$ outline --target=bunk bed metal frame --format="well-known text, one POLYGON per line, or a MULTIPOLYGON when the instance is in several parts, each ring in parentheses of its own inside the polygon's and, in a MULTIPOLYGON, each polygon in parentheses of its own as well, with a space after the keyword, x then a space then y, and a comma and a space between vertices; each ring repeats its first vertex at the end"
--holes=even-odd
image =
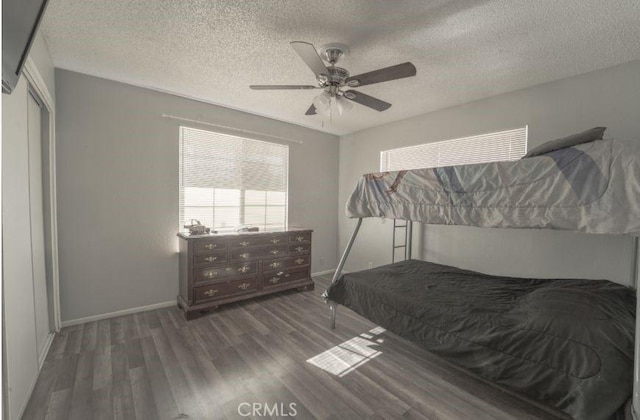
MULTIPOLYGON (((631 411, 634 419, 640 420, 640 323, 638 319, 640 312, 640 237, 634 236, 633 278, 632 281, 636 296, 636 314, 635 331, 634 354, 633 387, 631 411)), ((356 238, 362 224, 363 218, 359 217, 357 222, 341 257, 333 277, 331 284, 335 283, 339 279, 342 274, 344 267, 356 238)), ((329 299, 326 290, 323 296, 330 309, 330 325, 331 329, 335 329, 336 315, 338 304, 329 299)), ((407 259, 411 259, 412 250, 410 243, 406 253, 407 259)), ((411 222, 407 219, 407 223, 411 222)))

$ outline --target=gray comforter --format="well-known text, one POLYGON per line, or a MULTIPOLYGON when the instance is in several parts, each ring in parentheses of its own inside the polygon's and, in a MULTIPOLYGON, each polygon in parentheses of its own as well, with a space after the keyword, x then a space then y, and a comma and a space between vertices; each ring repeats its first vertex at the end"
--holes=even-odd
POLYGON ((619 409, 631 395, 634 345, 635 294, 629 289, 608 281, 523 279, 492 276, 422 261, 410 260, 369 270, 345 274, 327 290, 327 298, 352 309, 376 323, 422 345, 430 351, 485 378, 550 404, 578 419, 607 419, 619 409))
POLYGON ((540 156, 512 162, 503 162, 369 174, 361 178, 347 203, 346 212, 349 217, 380 217, 404 219, 431 224, 445 224, 505 228, 544 228, 581 231, 591 233, 631 234, 640 235, 640 145, 614 140, 601 140, 559 150, 540 156))

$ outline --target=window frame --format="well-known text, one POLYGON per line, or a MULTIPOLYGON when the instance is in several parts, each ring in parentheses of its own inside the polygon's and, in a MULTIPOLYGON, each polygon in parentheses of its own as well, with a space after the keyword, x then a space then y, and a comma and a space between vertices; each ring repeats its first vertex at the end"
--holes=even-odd
MULTIPOLYGON (((514 161, 520 159, 527 153, 528 145, 528 125, 514 129, 503 130, 484 134, 463 137, 426 143, 399 148, 384 150, 380 152, 380 171, 384 172, 410 169, 431 168, 472 164, 495 162, 502 161, 514 161), (438 153, 440 148, 445 149, 448 145, 459 148, 469 147, 472 151, 477 149, 477 145, 471 146, 473 142, 481 141, 484 139, 490 139, 497 143, 499 139, 509 135, 518 136, 522 136, 524 140, 519 145, 521 146, 520 153, 516 150, 510 159, 496 159, 478 160, 470 162, 447 164, 440 164, 432 165, 425 163, 425 166, 413 166, 407 163, 408 167, 400 167, 391 166, 390 161, 392 153, 414 152, 412 154, 426 154, 432 151, 438 153)), ((508 155, 510 156, 513 148, 513 140, 508 143, 509 149, 508 155)), ((440 160, 440 156, 438 156, 438 161, 440 160)))
POLYGON ((213 225, 209 226, 212 230, 227 231, 231 231, 240 226, 255 226, 256 224, 246 225, 246 207, 259 207, 264 208, 264 219, 262 223, 258 225, 260 231, 265 232, 287 230, 289 222, 289 190, 290 156, 289 145, 277 142, 261 140, 249 137, 245 137, 212 130, 207 130, 191 126, 181 125, 179 128, 179 141, 178 196, 179 214, 178 220, 180 233, 189 231, 183 226, 193 218, 186 218, 184 209, 189 207, 194 208, 202 207, 213 209, 211 214, 213 225), (194 130, 206 133, 255 142, 260 142, 284 147, 286 151, 286 161, 284 177, 285 185, 284 192, 284 204, 272 205, 268 204, 268 193, 273 191, 265 190, 264 204, 258 204, 246 205, 246 191, 258 191, 245 188, 233 189, 239 192, 239 202, 238 206, 215 206, 215 193, 216 189, 228 189, 230 188, 207 187, 194 187, 197 188, 208 188, 212 190, 213 197, 212 206, 187 206, 184 202, 184 188, 190 188, 183 185, 184 157, 184 138, 185 130, 194 130), (216 207, 223 208, 238 208, 238 226, 216 227, 215 219, 216 221, 215 211, 216 207), (282 208, 284 213, 282 225, 278 224, 276 228, 270 229, 273 225, 267 223, 268 214, 267 209, 270 207, 282 208))

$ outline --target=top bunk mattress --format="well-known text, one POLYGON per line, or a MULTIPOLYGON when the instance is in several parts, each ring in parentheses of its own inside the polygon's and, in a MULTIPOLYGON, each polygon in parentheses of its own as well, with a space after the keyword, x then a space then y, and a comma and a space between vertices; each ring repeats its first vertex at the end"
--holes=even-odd
POLYGON ((601 140, 559 150, 540 156, 514 161, 367 174, 361 178, 346 205, 346 215, 353 218, 380 217, 409 220, 430 224, 461 225, 500 228, 544 228, 599 233, 640 235, 640 147, 634 143, 617 140, 601 140))
POLYGON ((417 260, 409 260, 372 269, 344 274, 326 291, 329 299, 352 309, 381 326, 421 345, 428 350, 487 379, 544 401, 579 419, 607 419, 620 408, 631 395, 633 366, 635 311, 635 296, 631 289, 603 280, 577 280, 531 279, 500 277, 417 260))

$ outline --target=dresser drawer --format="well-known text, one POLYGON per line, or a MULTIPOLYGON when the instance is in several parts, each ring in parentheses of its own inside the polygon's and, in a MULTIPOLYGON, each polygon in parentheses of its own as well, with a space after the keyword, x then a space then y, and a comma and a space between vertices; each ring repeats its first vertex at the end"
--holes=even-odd
POLYGON ((311 232, 302 232, 300 233, 290 234, 289 237, 289 242, 292 243, 301 243, 310 242, 311 240, 311 232))
POLYGON ((194 255, 194 264, 198 266, 207 265, 217 264, 226 262, 227 258, 226 251, 221 251, 213 252, 207 251, 209 252, 205 253, 194 255))
POLYGON ((244 248, 256 246, 277 245, 282 244, 286 244, 288 239, 286 235, 282 234, 268 235, 260 235, 257 234, 253 235, 249 235, 231 239, 229 241, 229 248, 244 248))
POLYGON ((277 271, 288 268, 303 266, 309 265, 310 259, 310 255, 306 254, 308 255, 303 255, 273 260, 267 260, 263 262, 263 271, 277 271))
POLYGON ((194 253, 198 254, 205 253, 210 253, 211 251, 224 250, 226 249, 225 239, 217 238, 215 239, 210 239, 196 242, 193 246, 194 248, 194 253))
POLYGON ((195 282, 214 281, 218 279, 227 279, 231 277, 241 277, 239 276, 247 277, 256 275, 257 271, 257 262, 248 262, 240 264, 230 264, 222 265, 218 267, 202 268, 195 270, 195 282))
POLYGON ((298 269, 286 270, 268 273, 265 273, 265 275, 263 283, 265 288, 274 287, 286 283, 299 280, 310 278, 309 268, 305 268, 303 269, 298 269))
POLYGON ((230 252, 231 261, 241 261, 258 258, 271 257, 270 258, 288 256, 288 246, 284 245, 281 246, 273 245, 271 246, 267 246, 253 247, 245 249, 235 249, 230 252))
POLYGON ((295 244, 289 245, 289 254, 291 255, 302 254, 306 254, 310 253, 311 249, 311 244, 309 243, 298 243, 300 244, 295 244))
POLYGON ((211 285, 198 287, 194 288, 194 295, 196 302, 218 299, 235 295, 252 292, 258 290, 258 282, 256 278, 248 278, 250 279, 235 280, 222 283, 218 283, 211 285))

